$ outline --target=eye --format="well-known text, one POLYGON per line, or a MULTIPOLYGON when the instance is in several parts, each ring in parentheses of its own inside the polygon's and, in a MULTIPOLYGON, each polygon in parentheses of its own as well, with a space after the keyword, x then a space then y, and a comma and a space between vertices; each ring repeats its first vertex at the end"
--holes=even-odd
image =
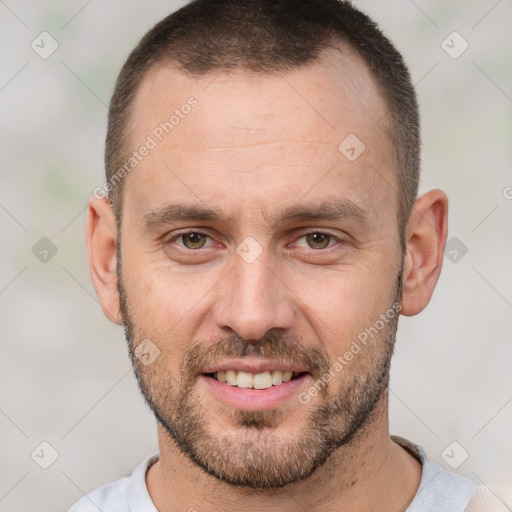
POLYGON ((316 232, 307 233, 299 238, 296 245, 300 247, 304 247, 314 249, 324 249, 333 245, 337 244, 337 239, 333 236, 326 233, 316 231, 316 232), (305 240, 305 244, 300 241, 305 240))
POLYGON ((174 241, 178 242, 178 244, 188 249, 200 249, 204 247, 209 239, 208 235, 198 232, 190 232, 186 233, 183 233, 175 237, 174 241))

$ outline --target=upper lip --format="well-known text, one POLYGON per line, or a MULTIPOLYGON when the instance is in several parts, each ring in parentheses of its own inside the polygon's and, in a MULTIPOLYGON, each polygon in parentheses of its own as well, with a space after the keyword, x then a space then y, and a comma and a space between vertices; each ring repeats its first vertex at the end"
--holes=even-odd
POLYGON ((289 371, 298 373, 307 372, 307 370, 294 364, 286 362, 260 359, 253 360, 241 359, 236 359, 234 360, 225 360, 205 368, 202 373, 215 373, 219 371, 234 370, 247 372, 256 374, 274 370, 289 371))

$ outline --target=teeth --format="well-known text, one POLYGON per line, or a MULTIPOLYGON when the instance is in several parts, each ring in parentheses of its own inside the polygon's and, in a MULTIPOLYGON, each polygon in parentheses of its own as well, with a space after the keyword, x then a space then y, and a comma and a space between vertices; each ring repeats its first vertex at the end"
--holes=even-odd
POLYGON ((237 386, 241 388, 252 388, 254 379, 253 378, 253 374, 241 371, 239 371, 238 374, 236 381, 237 386))
POLYGON ((226 383, 232 386, 236 386, 237 384, 237 378, 236 371, 232 370, 227 370, 226 373, 226 383))
POLYGON ((266 389, 272 387, 273 381, 271 374, 268 370, 266 372, 255 374, 253 378, 254 383, 253 386, 256 389, 266 389))
POLYGON ((277 370, 272 372, 272 384, 274 385, 278 385, 282 384, 283 380, 283 372, 279 370, 277 370))
POLYGON ((218 381, 242 388, 267 389, 273 386, 276 386, 291 380, 293 376, 293 372, 289 371, 284 372, 280 370, 270 371, 266 371, 261 373, 255 374, 249 372, 232 370, 228 370, 224 371, 217 371, 214 375, 218 381))

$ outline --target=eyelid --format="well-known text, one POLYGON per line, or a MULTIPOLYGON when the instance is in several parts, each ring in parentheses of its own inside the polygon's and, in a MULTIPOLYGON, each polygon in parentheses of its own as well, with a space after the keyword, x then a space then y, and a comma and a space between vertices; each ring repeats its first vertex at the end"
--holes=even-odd
MULTIPOLYGON (((164 245, 168 245, 176 242, 181 236, 191 233, 196 233, 205 236, 210 239, 210 241, 214 242, 213 237, 207 232, 201 228, 199 229, 191 228, 180 230, 177 232, 173 232, 172 236, 164 238, 164 245)), ((197 249, 191 249, 181 245, 177 245, 183 250, 190 251, 199 251, 202 249, 206 249, 212 246, 211 245, 202 247, 197 249)))
MULTIPOLYGON (((295 243, 300 239, 310 234, 316 233, 325 235, 330 237, 334 239, 337 243, 344 242, 340 236, 334 234, 328 230, 320 228, 314 229, 309 228, 305 228, 305 229, 294 235, 293 240, 290 244, 287 244, 287 246, 291 245, 295 243)), ((324 250, 328 249, 338 244, 334 244, 330 245, 323 249, 318 249, 308 248, 311 250, 317 251, 324 250)))
MULTIPOLYGON (((297 233, 294 233, 292 242, 287 243, 286 246, 289 247, 305 236, 315 233, 323 234, 334 239, 337 243, 328 246, 323 249, 316 249, 310 248, 306 250, 319 251, 324 251, 337 245, 344 240, 339 236, 334 234, 327 229, 319 228, 311 228, 304 228, 297 233)), ((197 233, 207 237, 211 242, 215 242, 213 236, 209 234, 207 229, 203 228, 195 228, 185 228, 174 233, 170 236, 163 237, 164 245, 175 243, 181 236, 191 233, 197 233)), ((212 247, 212 245, 204 246, 197 249, 191 249, 178 244, 178 247, 183 250, 188 251, 195 252, 212 247)))

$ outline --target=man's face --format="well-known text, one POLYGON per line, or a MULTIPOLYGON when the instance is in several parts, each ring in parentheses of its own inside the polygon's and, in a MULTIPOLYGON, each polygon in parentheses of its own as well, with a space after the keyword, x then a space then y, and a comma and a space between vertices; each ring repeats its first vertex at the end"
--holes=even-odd
POLYGON ((389 139, 379 123, 387 111, 369 74, 357 58, 331 52, 314 65, 275 76, 235 73, 192 79, 162 66, 145 76, 133 107, 132 148, 140 148, 150 134, 158 143, 126 179, 121 234, 122 273, 120 285, 122 313, 140 387, 158 419, 180 449, 207 472, 227 482, 248 487, 277 488, 310 475, 368 422, 372 410, 384 397, 398 315, 383 322, 382 317, 400 301, 401 257, 396 219, 397 197, 393 153, 389 139), (198 102, 160 142, 151 134, 193 95, 198 102), (148 338, 156 358, 148 364, 135 356, 138 345, 148 338), (257 376, 228 372, 240 386, 254 386, 266 389, 243 388, 222 381, 224 371, 252 370, 257 376), (354 160, 361 147, 353 146, 354 134, 367 148, 354 160), (347 148, 341 153, 337 146, 350 135, 347 148), (271 370, 294 371, 292 381, 287 374, 271 370), (350 361, 343 355, 352 349, 350 361))

